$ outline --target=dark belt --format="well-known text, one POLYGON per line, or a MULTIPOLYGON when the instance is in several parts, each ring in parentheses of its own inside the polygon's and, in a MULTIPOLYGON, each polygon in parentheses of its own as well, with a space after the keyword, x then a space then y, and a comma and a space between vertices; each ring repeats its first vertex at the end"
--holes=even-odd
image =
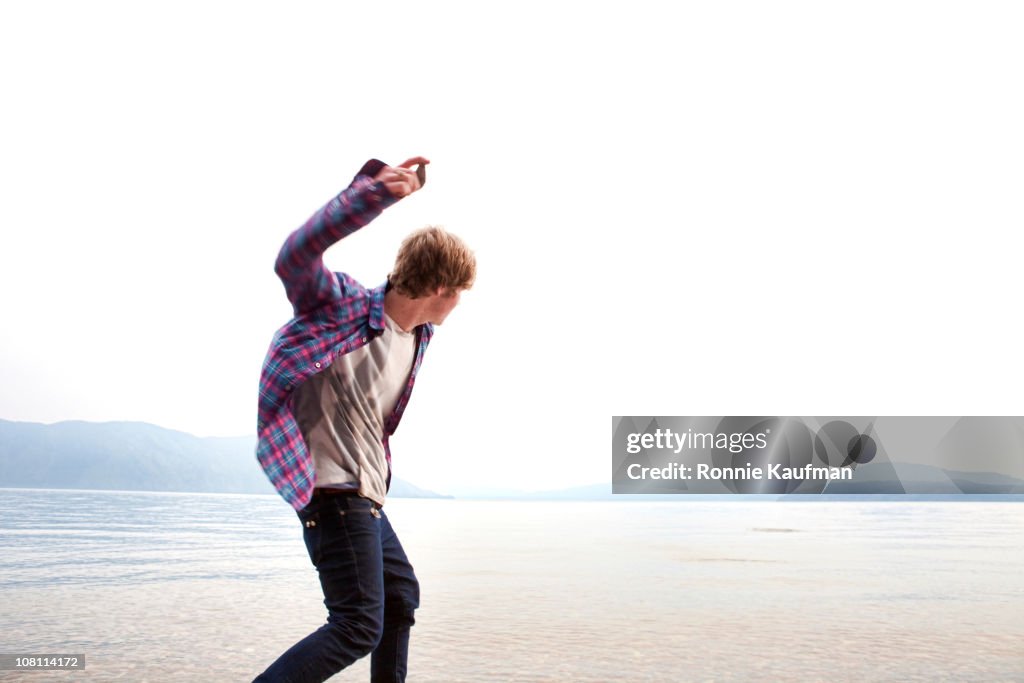
POLYGON ((353 489, 324 488, 320 487, 313 488, 313 496, 359 496, 358 491, 353 489))
MULTIPOLYGON (((313 489, 312 498, 325 497, 360 497, 357 490, 349 489, 325 488, 317 487, 313 489)), ((365 498, 366 501, 369 502, 374 509, 380 510, 381 506, 371 499, 365 498)))

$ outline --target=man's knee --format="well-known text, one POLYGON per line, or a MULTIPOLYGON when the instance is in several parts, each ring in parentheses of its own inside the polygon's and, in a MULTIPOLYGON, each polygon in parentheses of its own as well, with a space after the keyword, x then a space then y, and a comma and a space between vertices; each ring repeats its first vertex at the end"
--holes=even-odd
POLYGON ((384 619, 387 626, 412 626, 415 622, 415 612, 419 605, 418 585, 413 585, 410 590, 405 590, 387 595, 385 602, 384 619))
POLYGON ((419 607, 420 595, 420 587, 418 579, 412 571, 410 566, 408 573, 400 578, 385 585, 385 596, 386 602, 400 604, 406 609, 414 610, 419 607))
POLYGON ((332 615, 328 617, 328 625, 333 636, 354 650, 353 654, 360 658, 374 651, 381 640, 384 629, 384 621, 376 614, 364 613, 356 616, 347 616, 343 617, 332 615))

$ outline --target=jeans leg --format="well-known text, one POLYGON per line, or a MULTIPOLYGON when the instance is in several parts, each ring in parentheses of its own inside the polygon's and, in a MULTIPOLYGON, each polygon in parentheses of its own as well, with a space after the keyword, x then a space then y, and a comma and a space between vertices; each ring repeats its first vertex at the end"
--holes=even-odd
POLYGON ((384 620, 383 556, 381 544, 381 520, 374 515, 369 501, 358 496, 326 498, 300 511, 305 543, 311 559, 318 572, 328 613, 327 624, 294 645, 254 681, 261 682, 320 683, 374 650, 380 642, 384 620))
POLYGON ((381 541, 383 556, 384 612, 383 634, 379 644, 373 652, 371 659, 371 683, 403 683, 406 677, 409 640, 411 627, 415 623, 414 612, 419 607, 419 584, 412 567, 388 519, 381 510, 381 541))

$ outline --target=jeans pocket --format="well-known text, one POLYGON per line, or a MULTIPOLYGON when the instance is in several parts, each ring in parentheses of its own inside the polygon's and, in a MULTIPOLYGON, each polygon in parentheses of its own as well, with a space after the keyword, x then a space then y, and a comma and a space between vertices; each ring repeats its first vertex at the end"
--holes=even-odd
POLYGON ((321 558, 322 534, 322 522, 320 510, 318 510, 308 512, 304 511, 299 514, 300 521, 303 525, 303 539, 310 559, 314 566, 317 566, 321 558))

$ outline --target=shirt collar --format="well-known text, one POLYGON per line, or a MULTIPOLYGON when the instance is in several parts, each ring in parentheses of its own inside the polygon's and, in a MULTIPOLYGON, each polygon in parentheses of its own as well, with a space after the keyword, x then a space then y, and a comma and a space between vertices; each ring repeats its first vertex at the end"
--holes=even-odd
POLYGON ((384 321, 384 297, 387 284, 386 282, 370 291, 370 301, 369 324, 371 328, 379 331, 383 331, 385 326, 384 321))

